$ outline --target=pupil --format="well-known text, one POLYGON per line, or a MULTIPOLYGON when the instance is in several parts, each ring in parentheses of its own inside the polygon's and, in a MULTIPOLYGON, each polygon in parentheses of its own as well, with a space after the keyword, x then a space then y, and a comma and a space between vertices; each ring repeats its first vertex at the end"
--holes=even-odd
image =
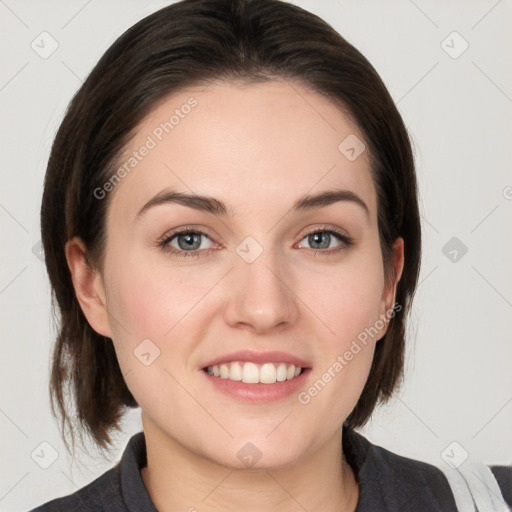
POLYGON ((322 248, 325 248, 329 246, 329 240, 330 234, 326 233, 316 233, 312 235, 314 245, 315 244, 318 243, 322 245, 322 248), (324 243, 322 244, 322 239, 324 243))
POLYGON ((185 234, 178 238, 178 243, 181 249, 192 248, 196 248, 201 244, 199 243, 198 245, 199 236, 201 235, 195 234, 185 234), (184 245, 182 245, 181 240, 183 238, 186 240, 184 245), (198 246, 196 247, 192 247, 194 244, 198 246))

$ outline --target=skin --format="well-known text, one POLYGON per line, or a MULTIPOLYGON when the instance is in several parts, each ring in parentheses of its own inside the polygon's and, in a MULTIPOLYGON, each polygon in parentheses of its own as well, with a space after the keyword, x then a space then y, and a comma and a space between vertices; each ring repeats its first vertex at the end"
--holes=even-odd
MULTIPOLYGON (((126 383, 140 406, 149 460, 141 475, 158 510, 277 510, 354 511, 359 497, 357 482, 341 451, 341 426, 355 405, 367 379, 376 343, 385 333, 387 325, 306 405, 299 403, 296 393, 267 404, 247 403, 222 394, 209 383, 201 369, 209 360, 239 349, 280 350, 310 361, 311 371, 302 390, 306 390, 346 351, 358 335, 393 307, 397 283, 403 269, 403 239, 397 239, 394 248, 394 278, 385 281, 377 221, 377 201, 367 151, 351 162, 337 148, 350 133, 364 140, 356 126, 330 101, 300 85, 279 81, 255 84, 212 83, 206 88, 173 93, 145 119, 127 148, 127 154, 139 148, 159 123, 193 96, 199 104, 113 189, 107 219, 107 241, 103 269, 90 268, 85 261, 85 247, 78 237, 67 242, 66 252, 79 303, 92 327, 100 334, 112 338, 126 383), (175 204, 158 205, 137 218, 137 213, 147 201, 165 188, 212 196, 225 202, 235 215, 224 217, 175 204), (206 232, 198 257, 178 257, 158 247, 158 240, 176 228, 189 225, 206 232), (297 198, 335 188, 349 189, 366 202, 368 213, 355 202, 343 201, 309 211, 288 213, 297 198), (326 228, 338 228, 354 239, 354 244, 327 255, 307 235, 326 228), (147 367, 132 352, 147 337, 160 349, 160 356, 147 367), (249 265, 235 249, 249 235, 264 249, 257 259, 249 265), (235 455, 249 441, 261 451, 261 459, 250 469, 235 455)), ((332 235, 330 249, 344 244, 332 235)), ((179 248, 176 237, 171 246, 179 248)))

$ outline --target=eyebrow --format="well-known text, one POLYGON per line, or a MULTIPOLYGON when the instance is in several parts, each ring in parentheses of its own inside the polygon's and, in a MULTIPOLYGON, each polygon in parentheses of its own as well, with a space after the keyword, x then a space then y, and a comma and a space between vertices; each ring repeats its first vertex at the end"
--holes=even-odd
MULTIPOLYGON (((224 202, 210 196, 191 194, 166 189, 160 192, 143 205, 135 217, 138 218, 144 213, 153 207, 166 204, 179 204, 194 209, 217 215, 226 216, 234 216, 234 212, 232 208, 228 208, 224 202)), ((367 217, 369 217, 369 210, 365 202, 356 194, 350 190, 338 189, 333 189, 313 195, 306 195, 296 200, 291 209, 291 213, 298 213, 307 210, 312 210, 327 206, 339 202, 351 202, 360 206, 365 212, 367 217)))

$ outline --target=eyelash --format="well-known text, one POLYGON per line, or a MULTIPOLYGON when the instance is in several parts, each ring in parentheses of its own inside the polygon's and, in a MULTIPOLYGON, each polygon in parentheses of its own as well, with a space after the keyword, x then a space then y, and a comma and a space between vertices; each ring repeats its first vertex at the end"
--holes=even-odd
MULTIPOLYGON (((194 234, 203 235, 213 241, 209 235, 202 230, 186 227, 174 231, 170 234, 166 234, 162 239, 158 241, 158 246, 164 251, 178 257, 198 257, 203 255, 202 253, 210 251, 212 249, 207 249, 187 251, 179 250, 169 246, 170 241, 179 235, 194 234)), ((335 248, 321 250, 315 249, 308 249, 313 252, 313 257, 320 253, 324 255, 338 253, 354 245, 354 239, 351 237, 333 228, 319 228, 307 233, 301 238, 301 240, 311 235, 319 233, 327 233, 333 235, 343 243, 335 248)))

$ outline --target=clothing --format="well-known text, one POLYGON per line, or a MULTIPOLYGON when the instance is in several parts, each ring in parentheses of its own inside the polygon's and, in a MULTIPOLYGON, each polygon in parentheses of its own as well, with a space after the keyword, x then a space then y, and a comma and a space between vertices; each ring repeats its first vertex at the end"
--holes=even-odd
MULTIPOLYGON (((457 512, 454 497, 447 479, 439 468, 429 464, 400 456, 372 443, 360 434, 343 427, 343 450, 347 461, 353 469, 360 486, 360 495, 356 512, 457 512)), ((144 433, 140 432, 131 437, 118 464, 89 484, 73 494, 53 500, 34 509, 30 512, 157 512, 144 485, 140 471, 146 464, 146 449, 144 433)), ((500 466, 490 467, 498 483, 505 501, 512 508, 512 466, 500 466)))

